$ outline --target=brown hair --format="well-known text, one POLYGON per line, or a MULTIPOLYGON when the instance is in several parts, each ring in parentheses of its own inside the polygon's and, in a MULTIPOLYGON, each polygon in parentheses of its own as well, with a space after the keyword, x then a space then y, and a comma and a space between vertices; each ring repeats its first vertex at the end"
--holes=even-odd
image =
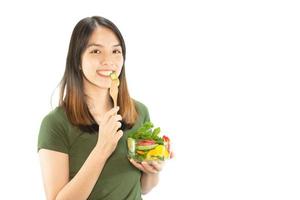
POLYGON ((103 26, 113 31, 119 40, 121 45, 123 57, 123 66, 119 77, 120 81, 118 99, 117 103, 120 108, 119 113, 122 117, 123 126, 127 128, 131 128, 137 119, 137 111, 135 107, 134 101, 130 96, 128 90, 125 73, 125 65, 126 49, 124 40, 118 28, 109 20, 98 16, 94 16, 92 17, 88 17, 81 20, 76 24, 71 36, 64 75, 60 83, 60 94, 59 105, 65 109, 68 118, 73 125, 81 127, 86 126, 95 125, 96 123, 89 110, 85 100, 85 96, 83 88, 83 75, 80 69, 81 63, 81 57, 87 46, 90 37, 94 30, 99 26, 103 26))

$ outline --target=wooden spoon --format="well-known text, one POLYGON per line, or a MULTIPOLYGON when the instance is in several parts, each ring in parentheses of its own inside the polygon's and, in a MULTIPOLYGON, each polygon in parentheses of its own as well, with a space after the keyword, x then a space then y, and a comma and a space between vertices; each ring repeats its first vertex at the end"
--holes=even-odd
POLYGON ((110 74, 111 80, 112 78, 112 83, 110 89, 110 96, 112 97, 114 105, 114 109, 117 105, 118 91, 119 82, 120 83, 117 74, 116 76, 116 72, 114 72, 110 74))

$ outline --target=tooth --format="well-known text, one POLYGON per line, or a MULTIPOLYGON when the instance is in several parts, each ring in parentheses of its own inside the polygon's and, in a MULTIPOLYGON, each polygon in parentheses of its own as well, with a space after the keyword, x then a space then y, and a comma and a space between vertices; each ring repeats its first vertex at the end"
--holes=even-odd
POLYGON ((103 75, 108 76, 113 72, 111 71, 100 71, 99 73, 103 75))

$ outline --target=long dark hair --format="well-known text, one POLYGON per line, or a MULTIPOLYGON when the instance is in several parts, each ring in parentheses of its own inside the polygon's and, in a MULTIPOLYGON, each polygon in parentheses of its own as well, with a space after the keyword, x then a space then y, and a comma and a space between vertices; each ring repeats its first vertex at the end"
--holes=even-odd
MULTIPOLYGON (((85 101, 85 97, 83 83, 83 74, 80 69, 82 61, 81 59, 82 55, 86 48, 90 37, 95 29, 100 26, 103 26, 112 30, 119 40, 122 49, 123 59, 123 66, 119 77, 120 81, 118 99, 118 105, 120 108, 119 112, 122 116, 122 123, 127 128, 131 128, 136 120, 138 114, 133 100, 130 96, 128 90, 125 73, 125 67, 126 49, 124 40, 119 30, 114 23, 100 16, 94 16, 92 17, 88 17, 81 20, 76 24, 71 36, 64 75, 60 83, 60 94, 59 105, 64 108, 69 119, 72 124, 81 128, 90 126, 95 127, 96 122, 92 116, 85 101)), ((86 129, 90 132, 95 131, 94 129, 86 129)))

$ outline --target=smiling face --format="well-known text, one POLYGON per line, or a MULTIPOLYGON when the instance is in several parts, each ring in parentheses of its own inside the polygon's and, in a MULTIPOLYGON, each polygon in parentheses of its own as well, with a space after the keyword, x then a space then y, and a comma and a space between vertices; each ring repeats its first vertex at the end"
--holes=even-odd
POLYGON ((95 29, 92 34, 89 40, 86 48, 82 55, 82 62, 81 64, 84 77, 84 83, 86 87, 92 86, 93 85, 99 88, 106 89, 110 88, 111 84, 110 72, 116 71, 117 75, 119 76, 121 72, 123 64, 123 60, 122 49, 119 41, 116 35, 109 29, 105 27, 101 26, 95 29))

